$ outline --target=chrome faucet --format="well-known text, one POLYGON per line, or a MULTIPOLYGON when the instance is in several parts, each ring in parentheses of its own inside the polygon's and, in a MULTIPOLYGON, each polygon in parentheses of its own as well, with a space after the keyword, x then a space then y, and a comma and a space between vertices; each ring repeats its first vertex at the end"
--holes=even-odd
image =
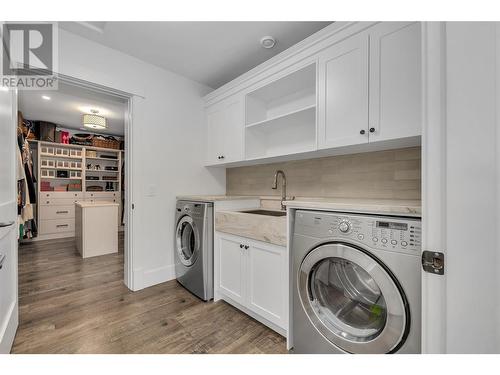
POLYGON ((282 182, 281 201, 281 209, 283 210, 287 209, 283 203, 286 199, 286 178, 285 173, 281 170, 277 170, 275 173, 274 177, 274 181, 272 187, 273 190, 277 189, 278 174, 282 176, 282 182))

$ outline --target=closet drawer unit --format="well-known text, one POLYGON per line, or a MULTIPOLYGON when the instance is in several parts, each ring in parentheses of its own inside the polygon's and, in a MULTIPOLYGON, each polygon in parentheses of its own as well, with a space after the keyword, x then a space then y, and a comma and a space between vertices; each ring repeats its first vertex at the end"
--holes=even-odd
POLYGON ((42 168, 55 168, 56 164, 56 161, 52 159, 46 159, 42 158, 41 160, 41 164, 40 164, 42 168))
POLYGON ((39 216, 40 221, 49 220, 62 219, 75 218, 75 208, 74 203, 70 205, 41 205, 40 208, 40 218, 39 216))
POLYGON ((95 197, 97 198, 86 199, 86 201, 93 202, 107 202, 120 203, 120 199, 117 197, 95 197))
POLYGON ((49 169, 41 169, 40 171, 42 179, 43 178, 55 178, 56 175, 55 170, 49 169))
POLYGON ((50 234, 59 233, 74 232, 75 224, 75 218, 70 218, 68 219, 41 220, 39 224, 40 234, 50 234))
POLYGON ((49 155, 53 156, 55 154, 54 147, 50 146, 41 145, 40 147, 40 151, 41 155, 49 155))
POLYGON ((86 199, 105 198, 118 198, 122 195, 121 194, 120 192, 87 192, 85 193, 85 197, 86 199))
POLYGON ((70 163, 71 165, 70 161, 64 160, 58 160, 56 164, 56 167, 59 168, 70 168, 70 163))
POLYGON ((73 191, 75 192, 41 192, 40 195, 40 200, 42 200, 48 198, 52 199, 71 198, 83 198, 83 192, 73 191))
POLYGON ((82 172, 80 171, 76 171, 76 170, 74 171, 70 171, 70 178, 81 178, 82 172))
POLYGON ((78 170, 82 169, 82 163, 79 161, 71 161, 69 164, 69 168, 72 169, 78 169, 78 170))
POLYGON ((69 154, 70 157, 77 158, 82 158, 82 150, 80 149, 70 149, 69 154))
POLYGON ((70 155, 70 150, 66 148, 55 148, 55 154, 56 156, 69 157, 70 155))
POLYGON ((57 199, 51 198, 43 198, 38 201, 40 206, 65 206, 74 205, 77 201, 81 201, 84 199, 82 198, 61 198, 57 199))

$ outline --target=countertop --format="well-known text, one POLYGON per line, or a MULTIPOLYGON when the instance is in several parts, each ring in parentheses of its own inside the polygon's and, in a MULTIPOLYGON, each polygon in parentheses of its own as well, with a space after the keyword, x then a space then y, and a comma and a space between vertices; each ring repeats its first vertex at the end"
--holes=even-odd
POLYGON ((288 200, 283 203, 290 208, 300 208, 325 210, 344 211, 356 213, 388 214, 421 217, 421 200, 378 199, 340 198, 297 198, 294 200, 288 200))
MULTIPOLYGON (((285 206, 292 208, 299 208, 324 210, 343 211, 357 213, 386 214, 421 217, 421 200, 378 199, 348 198, 332 198, 310 197, 297 197, 293 200, 288 200, 284 202, 285 206)), ((176 199, 206 202, 253 199, 280 201, 280 196, 263 196, 209 195, 180 195, 176 199)))

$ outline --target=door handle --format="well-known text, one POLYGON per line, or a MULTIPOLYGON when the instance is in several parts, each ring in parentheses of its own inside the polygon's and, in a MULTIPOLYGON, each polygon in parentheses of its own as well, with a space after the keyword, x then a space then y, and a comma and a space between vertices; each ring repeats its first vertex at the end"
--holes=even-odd
POLYGON ((5 227, 11 226, 16 222, 12 221, 8 221, 10 222, 0 222, 0 228, 5 227))
POLYGON ((5 261, 6 255, 2 254, 0 254, 0 269, 2 269, 4 261, 5 261))

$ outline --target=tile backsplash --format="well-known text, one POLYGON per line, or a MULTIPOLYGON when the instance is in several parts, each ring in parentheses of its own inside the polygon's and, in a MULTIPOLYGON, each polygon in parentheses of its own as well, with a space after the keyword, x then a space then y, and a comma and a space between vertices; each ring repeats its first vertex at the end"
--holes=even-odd
POLYGON ((333 197, 356 198, 421 199, 421 147, 416 147, 400 149, 347 155, 334 156, 312 159, 243 167, 231 168, 226 169, 226 195, 259 195, 263 196, 280 195, 280 182, 277 190, 271 189, 275 171, 281 169, 285 172, 287 179, 287 195, 301 197, 333 197))

